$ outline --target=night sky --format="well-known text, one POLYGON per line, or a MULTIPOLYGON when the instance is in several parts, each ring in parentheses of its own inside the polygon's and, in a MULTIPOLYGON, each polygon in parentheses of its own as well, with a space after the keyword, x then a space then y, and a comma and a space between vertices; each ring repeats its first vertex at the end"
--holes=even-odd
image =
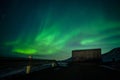
POLYGON ((116 47, 120 47, 120 1, 118 0, 0 0, 0 52, 0 56, 10 56, 19 57, 17 56, 24 57, 28 57, 26 56, 31 55, 35 58, 44 59, 54 59, 59 60, 66 59, 70 57, 71 57, 72 50, 79 49, 84 49, 101 48, 102 50, 102 54, 103 54, 116 47))

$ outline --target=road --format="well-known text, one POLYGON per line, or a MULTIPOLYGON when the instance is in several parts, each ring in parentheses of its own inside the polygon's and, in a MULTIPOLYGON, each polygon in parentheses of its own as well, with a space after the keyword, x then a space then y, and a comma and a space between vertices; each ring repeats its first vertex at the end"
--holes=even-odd
POLYGON ((1 80, 120 80, 119 74, 120 72, 118 71, 112 70, 107 68, 100 65, 97 65, 85 63, 80 63, 82 64, 74 64, 70 65, 67 67, 50 67, 45 69, 39 70, 34 71, 29 74, 17 74, 7 77, 0 79, 1 80))

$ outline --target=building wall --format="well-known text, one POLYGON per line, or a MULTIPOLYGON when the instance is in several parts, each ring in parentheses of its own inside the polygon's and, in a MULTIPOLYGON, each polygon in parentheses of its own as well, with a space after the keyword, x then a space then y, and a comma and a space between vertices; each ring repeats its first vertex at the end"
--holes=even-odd
POLYGON ((74 50, 72 51, 72 55, 73 61, 77 61, 81 62, 86 61, 99 61, 101 58, 101 49, 87 49, 85 50, 74 50))

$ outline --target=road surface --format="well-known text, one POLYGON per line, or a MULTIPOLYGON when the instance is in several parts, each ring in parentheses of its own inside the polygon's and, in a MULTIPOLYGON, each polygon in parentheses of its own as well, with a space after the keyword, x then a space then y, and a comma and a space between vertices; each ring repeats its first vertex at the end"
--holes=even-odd
POLYGON ((45 69, 39 70, 35 70, 37 71, 32 72, 29 74, 18 74, 10 76, 0 79, 1 80, 120 80, 119 71, 112 70, 103 66, 99 65, 97 65, 86 63, 83 63, 79 64, 74 64, 70 65, 67 67, 50 67, 45 69))

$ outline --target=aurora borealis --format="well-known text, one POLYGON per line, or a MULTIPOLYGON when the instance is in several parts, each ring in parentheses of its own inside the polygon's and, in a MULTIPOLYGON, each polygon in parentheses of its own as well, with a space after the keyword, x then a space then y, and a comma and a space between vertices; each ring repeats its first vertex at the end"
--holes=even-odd
POLYGON ((31 55, 35 58, 50 59, 55 59, 59 60, 66 59, 70 57, 71 57, 71 51, 75 49, 101 48, 102 49, 102 53, 104 53, 112 49, 112 48, 119 47, 120 45, 120 9, 119 0, 14 0, 8 1, 10 0, 4 0, 1 6, 1 17, 0 22, 1 30, 0 28, 1 34, 0 33, 1 41, 0 43, 1 47, 1 51, 2 51, 1 55, 10 56, 22 56, 31 55), (4 19, 2 16, 4 16, 5 15, 4 19))

